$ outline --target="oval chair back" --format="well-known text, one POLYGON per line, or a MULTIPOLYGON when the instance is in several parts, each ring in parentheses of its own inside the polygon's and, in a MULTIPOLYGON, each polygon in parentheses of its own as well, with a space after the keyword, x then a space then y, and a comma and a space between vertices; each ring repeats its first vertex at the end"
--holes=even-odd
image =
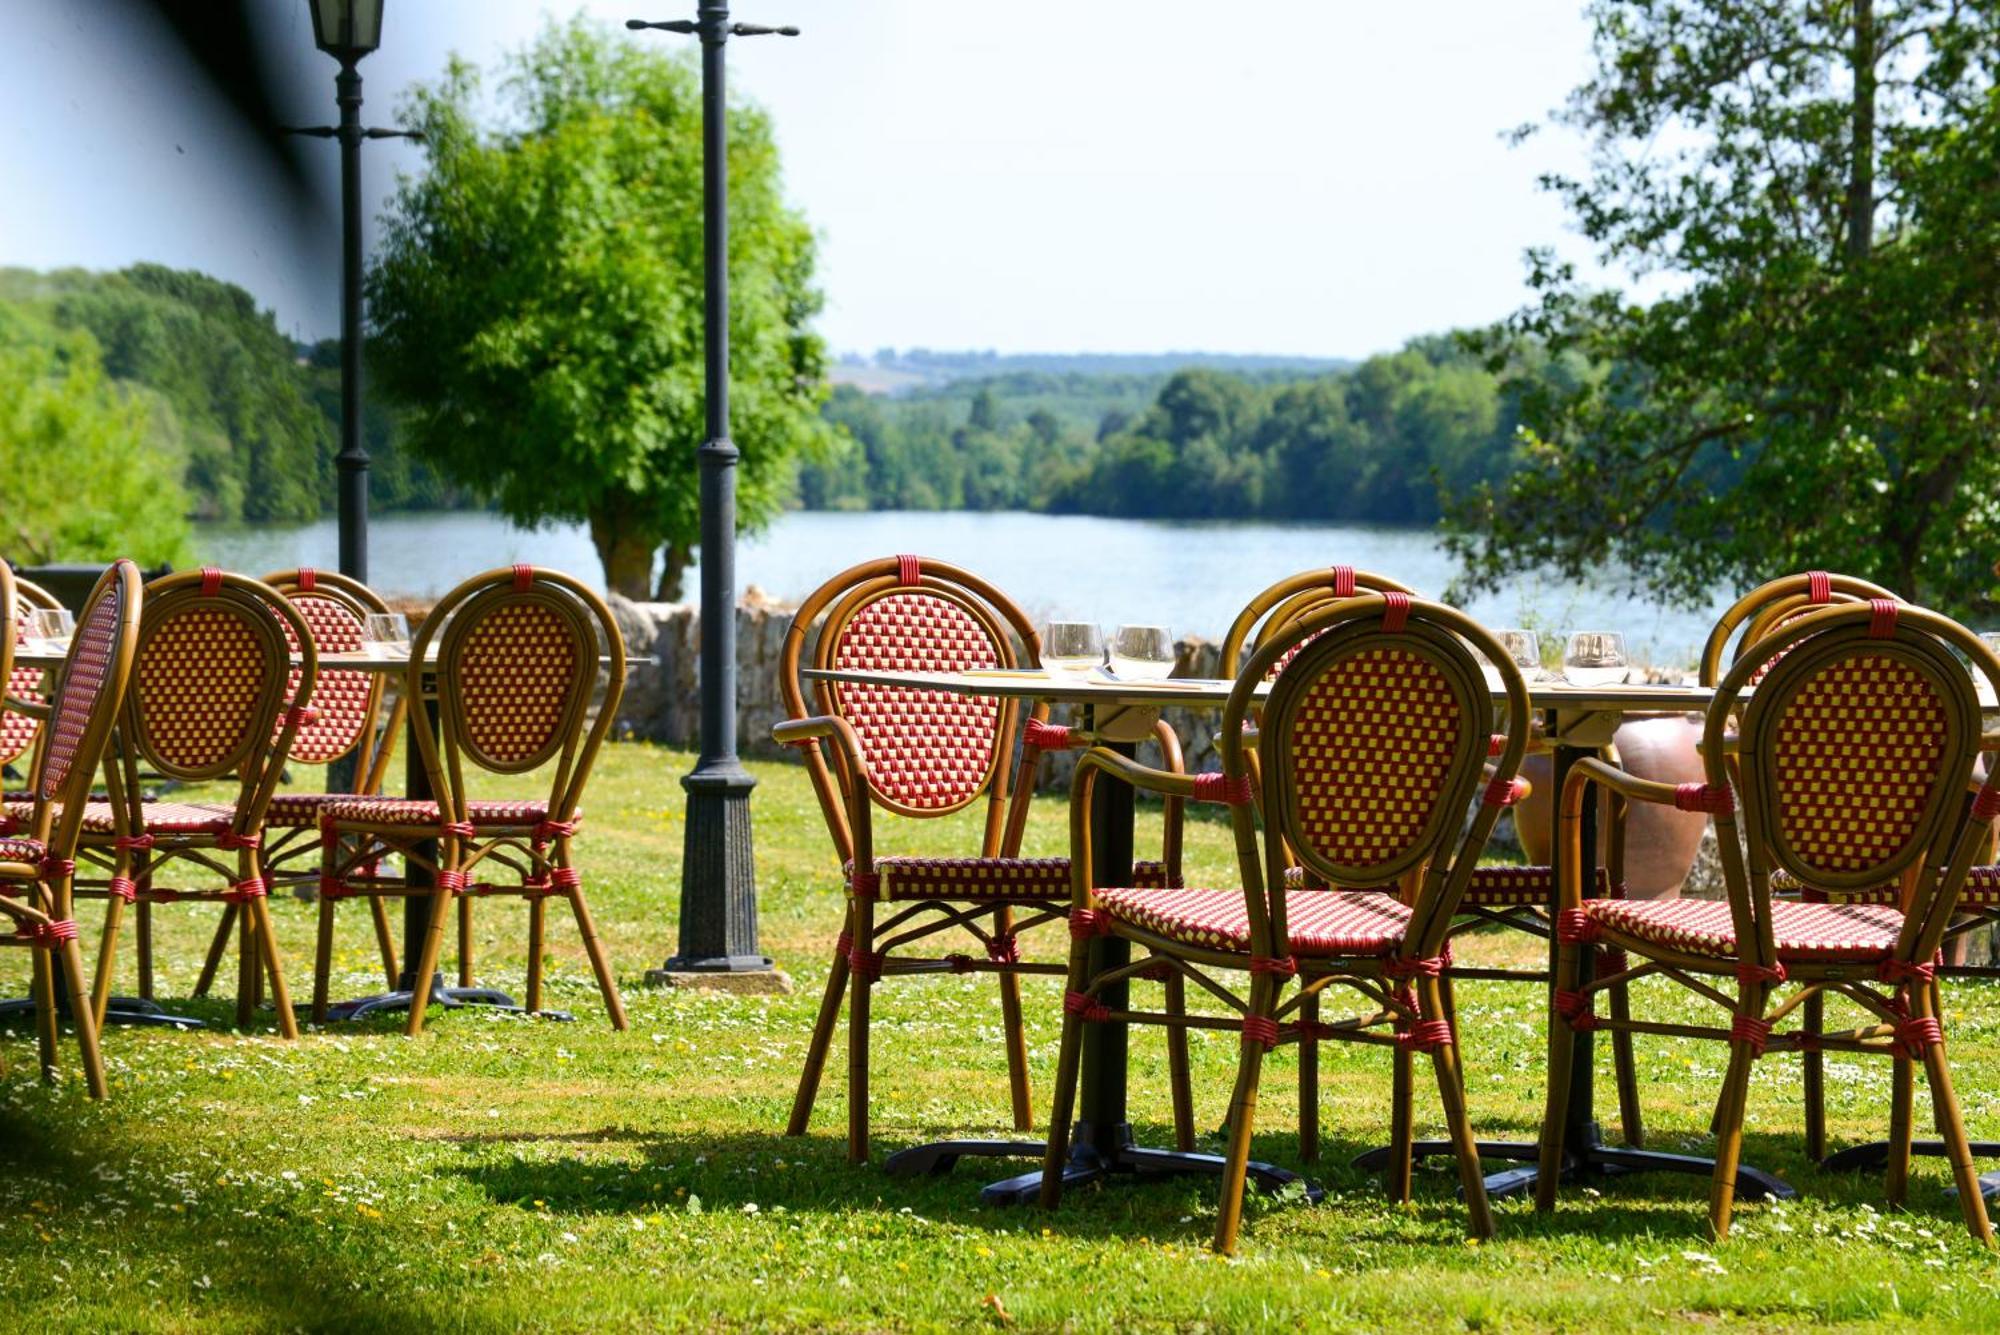
MULTIPOLYGON (((289 763, 325 765, 361 750, 354 789, 362 794, 379 791, 388 757, 393 748, 397 722, 393 717, 375 742, 387 677, 381 674, 350 669, 326 668, 320 672, 312 697, 312 715, 300 728, 290 750, 289 763)), ((262 581, 279 592, 298 612, 309 629, 318 655, 359 653, 364 648, 365 617, 391 611, 381 597, 363 583, 337 573, 302 567, 267 573, 262 581)), ((300 668, 294 667, 288 677, 288 697, 297 690, 300 668)))
MULTIPOLYGON (((0 627, 11 627, 11 633, 0 632, 0 654, 6 661, 0 665, 0 686, 8 699, 22 702, 35 711, 46 707, 47 701, 41 690, 43 675, 40 669, 15 666, 12 660, 15 650, 26 643, 35 611, 59 609, 61 603, 39 585, 14 577, 10 569, 1 576, 12 589, 12 597, 0 619, 0 627)), ((42 721, 34 711, 0 707, 0 765, 9 764, 26 757, 42 735, 42 721)))
POLYGON ((1248 793, 1251 783, 1242 723, 1260 703, 1255 691, 1282 664, 1262 705, 1262 774, 1255 794, 1268 834, 1260 849, 1250 803, 1231 806, 1255 955, 1289 955, 1284 888, 1291 856, 1323 883, 1356 888, 1390 887, 1412 874, 1420 879, 1402 952, 1423 960, 1437 955, 1498 814, 1518 793, 1514 777, 1527 746, 1528 694, 1517 669, 1490 634, 1457 610, 1392 591, 1321 604, 1260 645, 1242 669, 1223 716, 1221 751, 1226 784, 1248 793), (1468 643, 1497 665, 1508 696, 1504 715, 1468 643), (1502 718, 1511 719, 1488 782, 1480 784, 1502 718), (1464 819, 1476 792, 1484 797, 1474 821, 1464 819))
MULTIPOLYGON (((1253 652, 1274 637, 1282 634, 1307 613, 1321 608, 1327 603, 1368 593, 1395 592, 1414 595, 1413 589, 1389 577, 1343 565, 1305 570, 1272 584, 1252 598, 1234 620, 1223 642, 1219 670, 1226 676, 1239 672, 1245 651, 1253 652)), ((1280 662, 1272 665, 1271 676, 1284 665, 1280 662)))
POLYGON ((567 574, 525 564, 491 570, 463 582, 440 600, 415 634, 404 679, 404 698, 436 707, 440 724, 435 738, 427 727, 414 730, 434 794, 448 823, 469 822, 467 766, 493 774, 521 775, 553 763, 546 818, 553 823, 573 822, 595 756, 614 720, 624 686, 626 649, 612 614, 599 595, 567 574), (593 720, 590 708, 598 680, 600 648, 609 658, 608 680, 593 720), (435 644, 435 664, 426 660, 435 644))
POLYGON ((1739 657, 1710 706, 1703 753, 1711 785, 1727 782, 1721 743, 1734 715, 1740 717, 1740 746, 1735 755, 1741 818, 1729 811, 1715 817, 1738 943, 1747 963, 1775 966, 1769 876, 1781 870, 1812 890, 1838 894, 1904 882, 1907 909, 1896 957, 1912 963, 1929 961, 1943 938, 1976 849, 2000 805, 1992 776, 1969 805, 1964 791, 1980 742, 1980 705, 1966 661, 2000 691, 2000 659, 1954 621, 1880 597, 1866 603, 1827 605, 1783 623, 1739 657))
POLYGON ((1723 677, 1725 654, 1732 666, 1748 648, 1787 621, 1821 607, 1884 598, 1899 601, 1891 591, 1860 578, 1820 571, 1811 571, 1773 579, 1741 596, 1718 620, 1708 636, 1699 661, 1699 683, 1714 688, 1723 677))
POLYGON ((988 801, 984 855, 998 855, 1005 834, 1012 742, 1020 712, 1019 702, 902 687, 812 681, 813 708, 799 670, 816 625, 811 665, 821 669, 953 671, 1039 665, 1040 638, 1026 615, 997 588, 960 567, 927 558, 897 556, 861 563, 834 577, 803 601, 787 633, 779 675, 785 704, 791 719, 825 715, 845 720, 858 740, 863 772, 855 774, 842 749, 805 745, 808 768, 842 861, 856 857, 844 801, 860 788, 874 804, 898 815, 922 818, 951 815, 985 796, 988 801))

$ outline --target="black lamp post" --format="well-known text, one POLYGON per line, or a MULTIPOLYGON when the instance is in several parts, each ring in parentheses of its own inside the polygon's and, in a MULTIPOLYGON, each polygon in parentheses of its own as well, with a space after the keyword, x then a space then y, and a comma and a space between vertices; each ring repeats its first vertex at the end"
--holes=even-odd
POLYGON ((766 986, 780 977, 758 945, 754 857, 749 799, 755 781, 737 757, 737 673, 734 593, 735 471, 740 454, 729 434, 728 382, 727 183, 725 48, 729 36, 797 35, 797 28, 730 24, 727 0, 698 0, 696 21, 628 21, 627 27, 698 35, 702 44, 705 310, 705 440, 698 450, 700 483, 700 753, 695 769, 681 780, 688 797, 677 951, 653 977, 660 982, 736 981, 746 987, 766 986))

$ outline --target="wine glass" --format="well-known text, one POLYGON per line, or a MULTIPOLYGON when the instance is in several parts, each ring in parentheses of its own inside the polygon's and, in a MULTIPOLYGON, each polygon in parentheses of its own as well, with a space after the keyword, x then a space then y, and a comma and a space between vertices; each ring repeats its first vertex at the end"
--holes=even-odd
MULTIPOLYGON (((1536 681, 1542 676, 1539 640, 1535 631, 1521 628, 1509 628, 1491 631, 1493 637, 1507 653, 1525 681, 1536 681)), ((1475 647, 1474 652, 1490 685, 1497 689, 1503 684, 1499 673, 1485 653, 1475 647)))
POLYGON ((384 613, 370 613, 364 618, 363 631, 364 648, 370 657, 391 660, 408 656, 410 648, 410 631, 407 618, 403 613, 388 612, 384 613))
POLYGON ((70 609, 58 608, 34 608, 32 619, 32 636, 41 641, 44 652, 65 652, 74 632, 74 617, 70 609))
POLYGON ((1601 686, 1623 683, 1627 675, 1627 661, 1623 636, 1618 632, 1585 631, 1570 635, 1564 654, 1564 677, 1571 684, 1582 686, 1601 686))
POLYGON ((1056 671, 1082 673, 1101 666, 1104 660, 1104 649, 1101 629, 1096 623, 1051 621, 1044 627, 1042 662, 1044 666, 1056 671))
POLYGON ((1112 675, 1131 681, 1160 681, 1171 675, 1176 659, 1173 640, 1164 625, 1120 625, 1114 632, 1108 648, 1109 667, 1112 675))

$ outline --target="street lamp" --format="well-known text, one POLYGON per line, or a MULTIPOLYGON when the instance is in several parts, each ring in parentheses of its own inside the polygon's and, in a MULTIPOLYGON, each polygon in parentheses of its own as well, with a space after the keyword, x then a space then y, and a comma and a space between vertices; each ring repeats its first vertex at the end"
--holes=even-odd
POLYGON ((734 593, 735 473, 740 454, 729 434, 728 376, 727 181, 725 46, 730 36, 797 35, 798 30, 729 22, 728 0, 698 0, 696 21, 627 21, 629 30, 657 29, 700 38, 702 49, 706 438, 699 448, 700 574, 700 752, 695 769, 681 779, 687 798, 678 948, 650 981, 719 985, 761 990, 785 986, 758 944, 754 858, 749 800, 755 781, 737 757, 737 673, 734 593))

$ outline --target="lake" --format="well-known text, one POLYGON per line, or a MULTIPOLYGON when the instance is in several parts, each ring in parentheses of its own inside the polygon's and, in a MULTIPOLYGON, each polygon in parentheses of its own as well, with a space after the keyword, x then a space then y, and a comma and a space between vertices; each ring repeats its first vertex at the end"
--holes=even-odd
MULTIPOLYGON (((963 565, 1011 593, 1033 616, 1166 624, 1176 632, 1220 638, 1249 594, 1301 568, 1343 564, 1392 576, 1433 597, 1442 592, 1455 570, 1432 531, 1333 524, 1207 521, 1155 521, 1005 512, 875 512, 793 512, 738 546, 738 582, 792 602, 850 563, 908 551, 963 565)), ((487 512, 382 515, 371 518, 370 582, 383 593, 436 597, 470 574, 523 560, 563 570, 602 588, 596 555, 583 525, 524 531, 487 512)), ((1523 578, 1513 589, 1472 600, 1467 611, 1493 626, 1530 625, 1544 632, 1589 629, 1623 630, 1633 657, 1662 664, 1692 664, 1710 626, 1734 594, 1724 590, 1706 610, 1669 609, 1622 593, 1609 579, 1580 587, 1552 576, 1523 578)), ((200 561, 256 574, 299 565, 337 565, 337 525, 331 518, 300 526, 197 526, 195 548, 200 561)), ((690 571, 686 588, 693 598, 699 573, 690 571)))

